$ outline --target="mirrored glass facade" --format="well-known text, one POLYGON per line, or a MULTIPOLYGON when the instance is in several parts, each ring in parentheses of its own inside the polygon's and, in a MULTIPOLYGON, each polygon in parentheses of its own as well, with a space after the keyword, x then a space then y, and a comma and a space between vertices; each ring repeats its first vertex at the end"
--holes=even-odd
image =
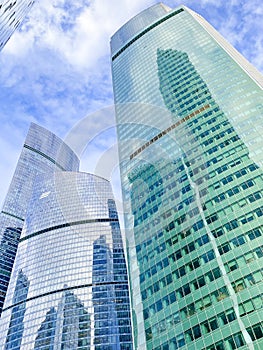
POLYGON ((263 107, 262 76, 201 17, 184 6, 172 10, 159 4, 159 11, 154 7, 144 11, 126 24, 112 38, 112 66, 124 206, 132 304, 135 348, 156 350, 195 349, 215 350, 252 349, 259 350, 263 348, 262 286, 263 274, 262 266, 263 248, 263 162, 262 113, 263 107))
POLYGON ((126 265, 120 229, 114 199, 108 180, 89 174, 76 172, 61 172, 51 175, 41 175, 36 180, 26 217, 0 323, 0 349, 57 349, 132 350, 129 295, 126 265))
POLYGON ((28 13, 35 1, 33 0, 21 0, 17 1, 13 0, 6 1, 1 1, 0 6, 0 51, 6 43, 10 38, 14 31, 18 28, 22 21, 28 13))
POLYGON ((28 203, 31 197, 33 184, 36 176, 42 174, 63 170, 72 171, 78 170, 79 166, 79 160, 73 151, 60 139, 52 133, 42 127, 32 123, 30 127, 11 183, 0 214, 0 316, 2 309, 5 296, 16 253, 17 247, 20 237, 26 214, 28 203))

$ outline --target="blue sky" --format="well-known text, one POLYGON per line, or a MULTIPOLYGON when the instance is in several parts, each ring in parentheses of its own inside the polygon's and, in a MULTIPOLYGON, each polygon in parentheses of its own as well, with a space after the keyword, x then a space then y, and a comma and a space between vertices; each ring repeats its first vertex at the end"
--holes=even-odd
MULTIPOLYGON (((110 67, 109 44, 110 36, 129 19, 142 10, 158 2, 149 0, 73 0, 42 0, 36 2, 22 26, 13 36, 0 54, 0 116, 1 120, 0 137, 0 204, 6 194, 30 121, 36 122, 63 138, 70 132, 76 123, 85 118, 90 121, 91 135, 97 135, 95 142, 89 144, 83 157, 82 171, 94 171, 94 167, 100 154, 115 154, 115 140, 113 130, 103 131, 107 126, 115 124, 112 109, 100 110, 113 104, 110 67)), ((183 4, 198 12, 206 19, 259 70, 263 73, 263 6, 261 0, 195 0, 185 0, 183 4)), ((180 1, 168 1, 164 3, 173 8, 181 5, 180 1)), ((106 157, 112 163, 109 167, 113 168, 117 161, 113 157, 106 157)), ((116 169, 112 180, 117 183, 116 169)))

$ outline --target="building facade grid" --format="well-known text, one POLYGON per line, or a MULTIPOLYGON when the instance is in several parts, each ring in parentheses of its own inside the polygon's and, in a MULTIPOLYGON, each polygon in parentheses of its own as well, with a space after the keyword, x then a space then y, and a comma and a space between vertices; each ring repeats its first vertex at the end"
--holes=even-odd
POLYGON ((263 100, 260 75, 243 59, 199 16, 184 6, 173 10, 160 6, 156 12, 156 5, 149 10, 149 20, 142 21, 147 17, 147 10, 133 18, 112 37, 112 67, 125 217, 127 233, 135 348, 160 350, 191 349, 223 350, 244 349, 261 349, 263 339, 261 310, 262 304, 262 180, 262 137, 259 131, 262 126, 261 114, 263 100))

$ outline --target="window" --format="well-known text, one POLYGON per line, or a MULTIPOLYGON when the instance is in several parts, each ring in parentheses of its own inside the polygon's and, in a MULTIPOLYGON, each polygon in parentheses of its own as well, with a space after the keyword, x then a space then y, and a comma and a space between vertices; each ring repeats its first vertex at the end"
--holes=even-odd
POLYGON ((221 278, 221 273, 220 268, 215 268, 214 270, 213 268, 213 272, 212 270, 215 279, 219 278, 220 276, 221 278))
POLYGON ((236 316, 233 310, 234 309, 232 309, 228 311, 219 315, 219 318, 224 325, 225 325, 231 322, 236 319, 236 316))
POLYGON ((213 274, 211 270, 210 273, 209 271, 206 275, 208 278, 210 282, 214 281, 214 279, 215 279, 213 274))
POLYGON ((263 247, 262 246, 257 248, 256 247, 255 252, 256 254, 258 258, 259 258, 263 257, 263 247))
POLYGON ((180 260, 178 259, 182 258, 182 254, 180 250, 179 250, 175 252, 175 256, 176 260, 180 260))
POLYGON ((218 250, 219 250, 220 255, 222 255, 226 253, 231 250, 230 246, 227 242, 226 244, 224 244, 220 246, 219 246, 218 250))
POLYGON ((218 203, 224 200, 225 198, 226 200, 226 197, 224 193, 219 194, 216 198, 215 196, 214 200, 217 204, 218 203))
POLYGON ((254 285, 256 282, 252 274, 250 274, 246 276, 245 279, 246 281, 247 279, 248 285, 254 285))
POLYGON ((211 224, 211 223, 216 221, 218 219, 218 215, 216 214, 214 214, 206 218, 207 224, 211 224))
POLYGON ((248 168, 251 172, 256 170, 258 167, 254 164, 250 165, 248 168))
POLYGON ((224 185, 232 181, 233 181, 233 177, 230 175, 225 178, 223 180, 222 178, 222 182, 224 185))
POLYGON ((235 260, 230 261, 227 265, 226 263, 227 272, 233 271, 238 268, 238 264, 237 263, 235 260))
POLYGON ((238 227, 238 222, 237 220, 233 220, 231 221, 225 225, 225 227, 227 231, 230 231, 238 227))
POLYGON ((245 239, 243 235, 239 236, 231 240, 232 244, 233 242, 234 247, 237 247, 246 243, 245 239))
POLYGON ((207 234, 206 234, 202 236, 196 240, 197 243, 200 247, 205 244, 209 242, 209 238, 207 234))
POLYGON ((174 303, 176 301, 176 297, 175 292, 173 292, 168 295, 170 304, 174 303))
POLYGON ((160 288, 159 285, 159 283, 157 282, 153 284, 153 289, 154 293, 158 292, 160 288))
POLYGON ((193 333, 192 334, 192 329, 190 329, 186 331, 185 334, 186 342, 190 342, 194 340, 193 333))
POLYGON ((239 189, 236 185, 234 188, 233 186, 233 188, 228 190, 227 193, 229 197, 231 197, 236 194, 239 193, 240 190, 239 189))
POLYGON ((192 328, 193 332, 194 339, 196 339, 200 337, 201 337, 201 332, 200 327, 201 326, 197 325, 192 328))
POLYGON ((220 288, 217 292, 216 290, 214 293, 211 293, 216 297, 217 301, 219 301, 223 300, 229 295, 226 287, 224 287, 220 288))
POLYGON ((213 236, 216 238, 217 238, 223 235, 224 233, 223 229, 222 228, 218 228, 218 229, 212 231, 213 236))
POLYGON ((261 236, 261 233, 259 229, 257 228, 255 229, 250 231, 248 234, 249 239, 252 240, 256 239, 256 238, 261 236))
POLYGON ((197 338, 201 337, 201 332, 200 327, 201 326, 198 325, 194 326, 194 327, 190 329, 185 332, 187 342, 190 342, 194 340, 195 339, 199 339, 197 338))
POLYGON ((226 339, 226 343, 229 345, 229 349, 233 350, 238 348, 244 345, 245 345, 243 338, 241 334, 242 333, 237 333, 239 334, 236 334, 226 339))
POLYGON ((143 292, 142 290, 142 300, 145 300, 147 298, 147 294, 145 289, 143 292))
POLYGON ((156 306, 157 312, 161 310, 162 310, 163 307, 162 302, 163 301, 159 300, 156 302, 156 306))
POLYGON ((143 310, 144 320, 145 320, 149 318, 149 309, 148 308, 143 310))
POLYGON ((260 217, 263 215, 263 208, 259 208, 256 210, 256 214, 259 218, 260 217))
POLYGON ((190 291, 190 286, 191 285, 187 284, 183 286, 176 291, 180 294, 179 295, 181 298, 189 294, 190 294, 191 290, 190 291))
POLYGON ((255 193, 249 196, 248 199, 250 203, 251 203, 260 199, 261 198, 261 194, 262 193, 259 192, 255 193))
POLYGON ((232 284, 236 293, 240 292, 241 291, 245 288, 245 285, 243 279, 241 279, 237 280, 234 284, 233 282, 232 284))
POLYGON ((204 227, 203 220, 202 220, 198 221, 198 222, 194 224, 192 228, 195 232, 199 230, 203 227, 204 227))
POLYGON ((168 258, 164 258, 166 259, 163 259, 163 264, 164 268, 168 266, 169 265, 169 261, 168 258))
POLYGON ((199 259, 196 259, 192 261, 192 264, 195 270, 197 268, 200 266, 199 259))
POLYGON ((243 224, 245 224, 249 222, 254 220, 254 217, 252 213, 248 214, 247 216, 240 218, 240 222, 243 224))
POLYGON ((207 321, 202 324, 202 327, 204 331, 204 333, 208 333, 218 328, 218 323, 216 318, 212 318, 214 319, 211 319, 207 321))
POLYGON ((213 251, 211 250, 201 256, 201 258, 204 262, 205 263, 206 263, 214 259, 215 257, 215 255, 213 251))
POLYGON ((254 184, 252 180, 249 180, 247 181, 242 184, 241 185, 242 189, 244 190, 250 187, 254 186, 254 184))
POLYGON ((168 286, 171 282, 172 284, 172 275, 170 274, 169 273, 166 277, 166 282, 168 286))
POLYGON ((148 341, 152 339, 152 332, 151 327, 147 329, 146 332, 146 340, 148 341))
POLYGON ((163 306, 164 308, 168 306, 170 303, 168 296, 166 296, 162 298, 163 306))
POLYGON ((210 327, 211 331, 212 331, 218 328, 218 324, 217 319, 211 319, 210 322, 210 327))
POLYGON ((254 325, 253 327, 249 327, 247 330, 253 341, 257 339, 259 339, 263 337, 262 326, 259 324, 254 325))
POLYGON ((195 307, 193 302, 191 305, 190 303, 186 309, 187 316, 189 317, 193 315, 194 315, 195 311, 195 307))
POLYGON ((200 288, 204 286, 206 284, 205 281, 204 277, 200 277, 197 281, 198 285, 198 288, 200 288))

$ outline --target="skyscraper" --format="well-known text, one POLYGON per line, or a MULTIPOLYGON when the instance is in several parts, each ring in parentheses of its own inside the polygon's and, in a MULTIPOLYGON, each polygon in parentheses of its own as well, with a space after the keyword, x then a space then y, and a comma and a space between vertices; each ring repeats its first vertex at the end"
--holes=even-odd
POLYGON ((32 194, 32 186, 37 175, 57 171, 74 171, 79 169, 79 160, 73 151, 60 139, 55 135, 42 127, 32 123, 30 127, 11 183, 0 214, 0 316, 1 314, 6 292, 16 253, 17 247, 19 241, 27 210, 28 203, 32 194))
POLYGON ((77 172, 61 172, 37 176, 34 184, 18 249, 0 323, 0 349, 87 349, 102 350, 106 349, 123 350, 132 350, 130 308, 127 273, 120 229, 116 210, 109 181, 94 175, 77 172))
POLYGON ((184 6, 172 10, 161 3, 144 11, 132 19, 113 35, 111 42, 112 54, 112 67, 120 161, 124 205, 132 304, 135 348, 156 350, 195 349, 217 350, 250 349, 261 349, 263 345, 262 288, 263 226, 263 164, 262 111, 263 107, 262 76, 201 17, 184 6))
POLYGON ((35 0, 23 0, 17 1, 10 0, 0 3, 0 51, 10 38, 13 33, 19 26, 26 15, 32 6, 35 0))

